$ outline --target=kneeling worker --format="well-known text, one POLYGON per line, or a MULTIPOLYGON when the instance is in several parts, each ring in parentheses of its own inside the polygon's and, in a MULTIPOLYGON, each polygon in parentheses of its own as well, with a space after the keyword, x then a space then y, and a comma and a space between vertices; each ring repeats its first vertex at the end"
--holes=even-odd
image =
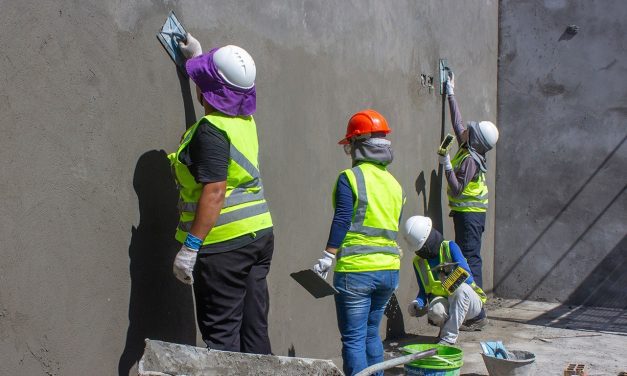
POLYGON ((421 216, 413 216, 406 221, 404 228, 404 234, 408 243, 414 249, 417 256, 413 259, 413 263, 419 287, 419 291, 415 300, 411 302, 408 308, 410 315, 420 317, 427 314, 429 320, 441 328, 439 336, 439 344, 451 345, 456 343, 460 327, 465 320, 477 317, 480 313, 487 298, 484 292, 474 281, 471 270, 458 245, 453 241, 446 241, 440 232, 432 227, 432 222, 430 218, 421 216))

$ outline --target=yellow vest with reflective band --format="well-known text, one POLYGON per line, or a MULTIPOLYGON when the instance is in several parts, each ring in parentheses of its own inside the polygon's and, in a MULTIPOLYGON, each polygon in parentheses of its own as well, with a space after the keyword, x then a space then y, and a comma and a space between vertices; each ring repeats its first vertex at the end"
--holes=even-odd
POLYGON ((212 244, 230 240, 243 235, 252 233, 272 226, 272 219, 263 192, 263 187, 259 173, 258 154, 258 143, 256 125, 252 116, 231 117, 218 112, 215 112, 202 118, 185 132, 178 150, 168 156, 171 163, 180 194, 179 206, 180 218, 175 237, 180 243, 184 242, 193 222, 196 212, 197 205, 202 191, 203 184, 197 183, 187 166, 179 161, 179 155, 188 145, 200 124, 208 122, 224 133, 230 144, 229 159, 226 184, 225 200, 216 223, 204 240, 203 245, 212 244))
MULTIPOLYGON (((448 297, 451 294, 442 286, 442 282, 438 279, 436 280, 431 270, 431 268, 427 260, 417 256, 413 258, 413 262, 426 293, 438 296, 448 297)), ((453 262, 450 252, 450 247, 449 245, 450 241, 442 241, 439 252, 439 263, 449 263, 453 262)), ((477 294, 482 302, 483 303, 487 302, 487 297, 483 290, 474 282, 470 285, 477 294)))
POLYGON ((404 198, 402 188, 395 178, 386 170, 385 166, 367 162, 362 162, 355 167, 342 171, 347 177, 356 200, 354 205, 351 226, 339 249, 335 272, 361 272, 383 270, 400 270, 400 252, 396 241, 398 229, 404 198))
MULTIPOLYGON (((480 170, 464 189, 459 196, 455 197, 451 196, 450 187, 447 190, 448 194, 449 206, 452 211, 463 212, 486 212, 488 205, 488 188, 485 179, 485 173, 480 170)), ((461 147, 456 154, 451 162, 454 172, 466 158, 471 157, 468 151, 465 147, 461 147)))

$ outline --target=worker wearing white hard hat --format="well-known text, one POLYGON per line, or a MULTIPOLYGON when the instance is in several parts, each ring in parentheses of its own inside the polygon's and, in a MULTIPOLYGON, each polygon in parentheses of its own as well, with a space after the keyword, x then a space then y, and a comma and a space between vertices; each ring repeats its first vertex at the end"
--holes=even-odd
POLYGON ((431 219, 423 216, 413 216, 406 221, 403 228, 403 235, 416 254, 413 261, 419 288, 416 298, 409 304, 408 309, 409 314, 415 317, 428 316, 429 321, 441 328, 439 335, 439 343, 445 345, 455 344, 458 338, 460 328, 464 320, 476 318, 480 313, 487 298, 484 292, 475 282, 471 270, 458 245, 453 241, 446 241, 437 229, 433 228, 431 219))
MULTIPOLYGON (((483 286, 482 273, 481 245, 485 224, 488 205, 488 187, 486 182, 487 164, 486 153, 495 147, 499 136, 498 128, 490 121, 470 122, 464 127, 459 108, 454 95, 454 75, 450 72, 444 87, 449 104, 452 124, 460 147, 451 161, 449 154, 439 155, 439 162, 443 165, 448 185, 447 191, 450 211, 450 215, 453 219, 455 231, 455 241, 460 247, 473 273, 476 282, 479 286, 483 286)), ((477 318, 466 323, 462 326, 462 330, 480 330, 487 322, 485 309, 477 318)))
POLYGON ((184 283, 192 285, 195 297, 197 322, 204 341, 210 349, 261 354, 271 354, 268 327, 269 296, 266 279, 273 254, 274 240, 272 220, 265 198, 259 170, 257 129, 252 114, 256 111, 255 64, 251 56, 242 48, 230 45, 215 49, 203 54, 200 43, 189 34, 178 46, 186 59, 186 71, 196 85, 197 98, 204 109, 206 115, 184 133, 177 151, 169 156, 180 192, 179 208, 180 218, 175 238, 183 244, 174 261, 173 270, 176 277, 184 283))

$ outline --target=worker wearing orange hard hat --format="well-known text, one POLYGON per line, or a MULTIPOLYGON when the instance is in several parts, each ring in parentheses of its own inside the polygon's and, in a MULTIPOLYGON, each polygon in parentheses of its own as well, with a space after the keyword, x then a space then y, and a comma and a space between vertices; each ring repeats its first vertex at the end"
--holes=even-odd
POLYGON ((369 366, 383 361, 383 348, 378 328, 386 306, 398 285, 400 264, 400 250, 396 241, 404 198, 401 186, 386 169, 393 159, 391 143, 386 137, 391 131, 385 118, 378 112, 368 109, 354 114, 349 120, 346 135, 339 143, 343 145, 346 154, 351 156, 352 168, 341 171, 334 190, 334 201, 335 212, 326 248, 313 268, 322 278, 326 278, 335 261, 333 284, 339 293, 335 295, 336 311, 342 342, 343 367, 345 375, 353 375, 369 366))

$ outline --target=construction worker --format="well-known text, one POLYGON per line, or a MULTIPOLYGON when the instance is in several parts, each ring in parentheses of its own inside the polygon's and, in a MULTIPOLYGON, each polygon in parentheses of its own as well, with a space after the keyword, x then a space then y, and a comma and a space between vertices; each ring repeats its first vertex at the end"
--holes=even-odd
POLYGON ((419 289, 416 299, 409 304, 408 311, 411 316, 420 317, 427 314, 429 321, 441 328, 439 336, 439 344, 452 345, 456 343, 460 327, 464 320, 477 317, 480 313, 487 298, 484 292, 475 282, 471 270, 458 245, 453 241, 446 241, 438 230, 432 227, 432 222, 430 218, 421 216, 413 216, 407 220, 403 228, 405 238, 415 251, 416 255, 413 262, 419 289), (452 293, 443 286, 442 279, 450 276, 456 267, 461 267, 468 275, 461 273, 460 284, 452 293))
POLYGON ((266 279, 273 254, 274 241, 272 220, 264 196, 262 182, 259 174, 257 130, 252 114, 256 111, 255 64, 251 56, 242 48, 230 45, 215 49, 203 54, 200 43, 189 34, 179 47, 186 58, 186 71, 196 85, 197 99, 204 108, 205 116, 186 131, 176 152, 169 156, 180 191, 180 221, 174 237, 183 244, 174 261, 173 272, 182 283, 193 284, 198 325, 204 341, 210 349, 263 354, 271 354, 267 322, 269 299, 266 279))
POLYGON ((373 364, 383 362, 383 348, 379 332, 379 325, 388 301, 398 286, 400 262, 400 253, 396 240, 404 198, 401 186, 385 167, 393 161, 391 142, 384 137, 391 131, 384 117, 374 110, 368 109, 354 114, 349 120, 346 135, 339 143, 343 145, 345 152, 352 157, 352 168, 342 171, 339 176, 334 191, 334 202, 335 212, 326 248, 313 270, 325 279, 337 257, 333 283, 339 293, 335 297, 337 319, 342 342, 343 369, 346 375, 353 375, 373 364))
MULTIPOLYGON (((454 95, 454 76, 451 71, 445 84, 445 93, 449 102, 451 122, 458 142, 459 148, 452 161, 448 154, 439 155, 439 162, 443 165, 448 185, 447 191, 450 210, 450 215, 453 219, 455 231, 455 240, 467 260, 477 285, 483 287, 482 274, 481 243, 486 221, 486 212, 488 205, 488 189, 485 176, 487 169, 486 153, 495 146, 499 136, 498 130, 492 122, 486 121, 477 122, 471 121, 464 127, 459 108, 454 95)), ((474 320, 469 321, 462 326, 462 330, 481 330, 488 322, 484 309, 474 320)))

